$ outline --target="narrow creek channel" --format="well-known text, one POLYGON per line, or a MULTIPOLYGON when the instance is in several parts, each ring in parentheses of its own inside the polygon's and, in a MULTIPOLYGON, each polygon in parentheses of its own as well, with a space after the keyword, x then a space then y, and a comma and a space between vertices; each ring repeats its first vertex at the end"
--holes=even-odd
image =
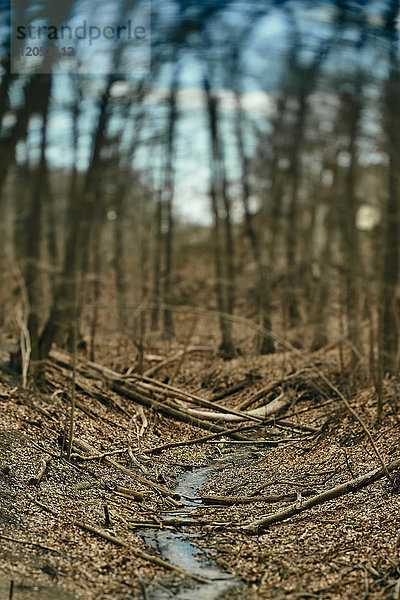
MULTIPOLYGON (((165 559, 188 572, 212 580, 211 584, 194 583, 189 586, 182 587, 176 594, 172 594, 169 590, 156 587, 149 593, 149 600, 164 600, 172 597, 178 600, 192 600, 201 597, 202 600, 217 600, 229 589, 240 585, 240 581, 226 571, 213 560, 208 557, 206 552, 195 545, 196 534, 185 532, 173 532, 169 530, 155 529, 157 530, 141 530, 137 532, 149 547, 156 549, 165 559)), ((240 466, 259 455, 246 449, 237 451, 215 459, 207 466, 196 468, 192 471, 184 473, 178 480, 177 486, 172 491, 182 496, 183 507, 163 514, 160 516, 169 517, 190 518, 190 513, 201 505, 201 500, 195 499, 198 491, 208 478, 221 470, 230 469, 240 466), (194 498, 194 500, 185 499, 185 497, 194 498)))

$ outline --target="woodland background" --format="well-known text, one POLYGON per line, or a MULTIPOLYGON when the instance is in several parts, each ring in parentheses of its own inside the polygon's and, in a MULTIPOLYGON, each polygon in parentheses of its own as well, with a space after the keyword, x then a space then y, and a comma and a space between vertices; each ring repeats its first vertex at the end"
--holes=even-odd
POLYGON ((190 582, 166 552, 174 541, 153 552, 142 531, 195 543, 189 554, 200 564, 214 558, 221 578, 233 573, 236 583, 223 597, 274 600, 307 598, 379 600, 400 598, 399 421, 399 345, 400 105, 399 0, 319 1, 295 0, 153 0, 151 4, 151 65, 143 71, 122 67, 128 45, 121 44, 109 58, 113 67, 102 74, 71 60, 65 73, 56 61, 18 72, 12 70, 10 17, 24 23, 34 19, 60 26, 72 15, 100 19, 106 7, 123 22, 137 5, 131 0, 95 1, 0 0, 0 538, 0 591, 4 596, 90 600, 145 598, 162 589, 168 597, 190 582), (204 469, 207 473, 197 487, 176 494, 177 482, 204 469))
MULTIPOLYGON (((277 334, 308 350, 344 339, 351 349, 351 381, 373 381, 379 394, 382 378, 398 372, 399 172, 400 162, 398 18, 398 1, 278 2, 156 2, 152 3, 152 70, 141 78, 126 75, 11 73, 9 58, 9 7, 2 5, 1 141, 1 236, 0 323, 4 346, 19 339, 22 350, 14 349, 14 360, 26 377, 40 371, 53 343, 71 348, 85 345, 92 360, 101 337, 111 332, 121 347, 131 346, 139 373, 147 340, 178 333, 176 321, 194 313, 208 315, 207 326, 220 328, 220 355, 229 359, 242 352, 234 318, 245 318, 253 322, 254 338, 245 352, 270 353, 278 350, 277 334), (98 317, 101 307, 106 308, 106 322, 98 317)), ((45 14, 49 7, 42 1, 35 8, 45 14)), ((64 19, 73 7, 65 3, 64 19)), ((129 3, 121 3, 118 10, 126 11, 129 3)))

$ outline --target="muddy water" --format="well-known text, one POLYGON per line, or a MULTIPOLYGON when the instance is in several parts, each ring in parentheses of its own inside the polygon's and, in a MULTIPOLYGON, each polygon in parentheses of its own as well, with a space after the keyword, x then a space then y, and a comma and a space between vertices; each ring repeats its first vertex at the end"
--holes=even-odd
MULTIPOLYGON (((149 594, 150 600, 164 600, 172 597, 178 600, 193 600, 199 598, 203 600, 215 600, 219 598, 230 588, 240 585, 239 581, 220 567, 215 561, 211 560, 204 551, 196 547, 196 535, 185 532, 172 532, 168 530, 143 530, 138 532, 147 544, 158 551, 165 559, 190 573, 209 579, 213 583, 207 584, 193 583, 192 587, 184 587, 177 593, 171 594, 169 590, 154 587, 149 594)), ((180 495, 195 498, 199 489, 209 477, 221 470, 233 468, 239 464, 245 464, 254 454, 250 452, 238 450, 233 454, 213 460, 211 464, 196 469, 192 472, 185 473, 180 479, 176 487, 173 491, 180 495)), ((190 518, 190 513, 198 507, 201 501, 197 500, 190 501, 183 498, 184 507, 168 513, 162 516, 169 517, 190 518)))

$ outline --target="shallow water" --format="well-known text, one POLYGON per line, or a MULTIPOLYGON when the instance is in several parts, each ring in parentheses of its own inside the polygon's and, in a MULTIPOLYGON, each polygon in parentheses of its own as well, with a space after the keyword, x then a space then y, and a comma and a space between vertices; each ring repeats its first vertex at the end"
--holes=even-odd
MULTIPOLYGON (((172 532, 168 530, 146 530, 138 532, 147 545, 157 550, 166 560, 190 573, 210 579, 212 584, 204 584, 193 582, 193 585, 185 587, 175 594, 160 588, 154 588, 149 594, 150 600, 164 600, 172 597, 178 600, 193 600, 201 597, 202 600, 216 600, 230 588, 240 584, 239 580, 228 573, 214 561, 207 556, 206 552, 195 545, 196 535, 185 532, 172 532)), ((184 496, 195 498, 198 490, 208 477, 221 470, 231 468, 244 461, 251 456, 252 452, 239 450, 233 454, 213 460, 211 464, 186 473, 181 477, 173 491, 184 496)), ((190 518, 190 513, 202 503, 198 500, 187 500, 183 498, 184 507, 168 513, 168 517, 190 518)))

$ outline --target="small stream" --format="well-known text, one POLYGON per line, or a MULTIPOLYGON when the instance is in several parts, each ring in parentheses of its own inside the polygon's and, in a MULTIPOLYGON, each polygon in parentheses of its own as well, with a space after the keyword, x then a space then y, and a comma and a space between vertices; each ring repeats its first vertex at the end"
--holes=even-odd
MULTIPOLYGON (((214 561, 209 558, 204 551, 195 545, 196 535, 185 532, 173 532, 169 530, 155 529, 157 530, 141 530, 137 532, 149 547, 156 549, 166 560, 190 573, 212 580, 212 584, 203 584, 194 582, 190 587, 182 587, 178 593, 174 594, 165 589, 155 587, 149 594, 150 600, 166 600, 172 597, 178 600, 193 600, 201 597, 202 600, 215 600, 219 598, 230 588, 240 585, 240 581, 228 573, 214 561)), ((192 498, 196 497, 199 489, 204 483, 208 477, 224 469, 233 468, 239 464, 245 463, 250 457, 254 457, 254 453, 247 450, 237 450, 236 452, 213 460, 209 465, 195 469, 182 475, 173 491, 178 494, 192 498)), ((164 517, 190 518, 190 513, 202 504, 200 500, 189 500, 182 498, 183 507, 163 514, 164 517)))

